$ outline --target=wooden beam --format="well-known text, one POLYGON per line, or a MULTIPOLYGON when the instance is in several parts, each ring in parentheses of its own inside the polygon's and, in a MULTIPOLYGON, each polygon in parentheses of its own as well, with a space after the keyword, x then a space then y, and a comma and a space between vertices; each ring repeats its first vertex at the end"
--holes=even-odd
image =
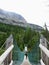
POLYGON ((4 60, 5 60, 8 55, 12 50, 14 46, 15 45, 11 45, 0 57, 0 63, 1 65, 4 60))
POLYGON ((41 65, 45 65, 43 61, 42 62, 42 58, 40 61, 41 65))
POLYGON ((49 50, 41 44, 39 44, 39 46, 44 53, 49 57, 49 50))

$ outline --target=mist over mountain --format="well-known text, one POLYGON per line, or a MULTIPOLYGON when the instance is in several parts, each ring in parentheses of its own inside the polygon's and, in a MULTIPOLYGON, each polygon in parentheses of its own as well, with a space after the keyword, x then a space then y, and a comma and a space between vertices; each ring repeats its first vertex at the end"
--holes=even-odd
POLYGON ((43 28, 39 26, 38 25, 26 23, 28 22, 20 15, 13 12, 3 11, 5 10, 0 9, 0 22, 3 23, 14 25, 22 26, 23 27, 27 27, 28 26, 34 29, 42 30, 41 29, 43 28))

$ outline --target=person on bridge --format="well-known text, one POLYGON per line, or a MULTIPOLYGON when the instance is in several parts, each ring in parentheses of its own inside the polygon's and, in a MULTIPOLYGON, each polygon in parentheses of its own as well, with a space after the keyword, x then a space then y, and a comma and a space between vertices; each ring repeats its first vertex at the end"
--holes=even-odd
POLYGON ((26 60, 28 55, 27 52, 28 54, 27 46, 25 46, 25 52, 26 60))
POLYGON ((28 56, 26 51, 25 55, 27 60, 27 56, 28 56))

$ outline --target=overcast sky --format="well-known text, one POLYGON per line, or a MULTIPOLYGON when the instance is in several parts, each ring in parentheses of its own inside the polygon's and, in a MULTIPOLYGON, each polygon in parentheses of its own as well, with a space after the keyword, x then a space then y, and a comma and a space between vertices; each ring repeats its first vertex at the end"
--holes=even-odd
POLYGON ((23 16, 27 21, 27 22, 39 25, 43 27, 45 22, 46 22, 46 23, 49 27, 49 0, 0 0, 0 8, 5 10, 15 12, 23 16))

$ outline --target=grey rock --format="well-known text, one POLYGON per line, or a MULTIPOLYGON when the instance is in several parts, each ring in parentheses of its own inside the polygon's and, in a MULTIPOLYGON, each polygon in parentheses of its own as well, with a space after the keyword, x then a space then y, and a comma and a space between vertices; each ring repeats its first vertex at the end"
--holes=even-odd
POLYGON ((3 11, 5 10, 0 9, 0 22, 3 23, 4 23, 12 25, 17 25, 23 27, 27 27, 27 26, 31 27, 31 28, 39 31, 43 29, 43 28, 37 25, 28 23, 27 22, 22 16, 13 12, 3 11))

